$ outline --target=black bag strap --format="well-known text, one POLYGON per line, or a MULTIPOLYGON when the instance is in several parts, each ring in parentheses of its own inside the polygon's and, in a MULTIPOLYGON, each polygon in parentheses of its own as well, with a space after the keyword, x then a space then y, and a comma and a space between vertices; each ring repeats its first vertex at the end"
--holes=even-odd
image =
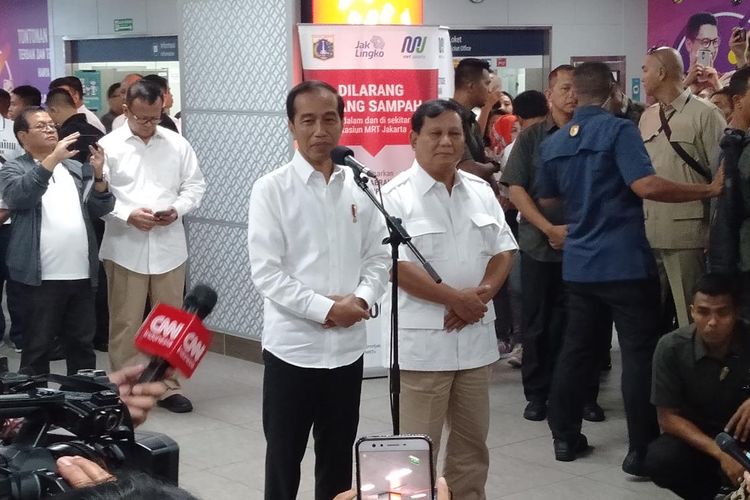
MULTIPOLYGON (((712 180, 712 175, 710 171, 702 166, 700 164, 696 159, 689 155, 679 143, 671 141, 671 128, 668 121, 670 120, 676 111, 672 113, 668 120, 665 114, 663 106, 659 105, 659 115, 661 123, 661 126, 670 145, 682 160, 694 171, 709 182, 712 180)), ((688 96, 686 103, 690 100, 690 96, 688 96)))

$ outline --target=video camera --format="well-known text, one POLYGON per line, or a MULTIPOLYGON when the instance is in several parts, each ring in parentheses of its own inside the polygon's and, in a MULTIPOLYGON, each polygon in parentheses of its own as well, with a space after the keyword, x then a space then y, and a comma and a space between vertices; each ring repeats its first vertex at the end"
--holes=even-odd
POLYGON ((82 370, 75 376, 47 375, 33 376, 8 372, 6 358, 0 358, 0 421, 5 422, 0 450, 0 499, 22 500, 43 498, 67 491, 71 488, 56 472, 56 459, 62 456, 78 455, 93 461, 109 470, 126 469, 140 471, 172 484, 177 484, 178 474, 179 448, 173 440, 163 434, 135 432, 127 407, 119 399, 117 388, 101 370, 82 370), (18 423, 17 432, 9 433, 10 423, 18 423), (47 388, 48 383, 61 384, 58 389, 47 388))

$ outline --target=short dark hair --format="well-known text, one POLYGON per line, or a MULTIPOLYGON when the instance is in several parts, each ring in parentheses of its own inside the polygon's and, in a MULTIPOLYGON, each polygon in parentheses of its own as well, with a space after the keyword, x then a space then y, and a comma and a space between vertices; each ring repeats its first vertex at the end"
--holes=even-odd
POLYGON ((318 80, 309 80, 301 83, 292 88, 288 94, 286 100, 286 111, 288 119, 292 123, 294 120, 295 112, 294 103, 297 96, 304 93, 312 92, 318 90, 328 91, 335 95, 337 100, 337 111, 340 119, 343 121, 344 115, 344 101, 335 88, 328 83, 318 80))
POLYGON ((126 103, 129 108, 135 100, 139 99, 143 100, 149 104, 154 104, 158 99, 162 99, 162 91, 158 84, 152 81, 141 79, 130 86, 127 91, 126 96, 126 103))
POLYGON ((560 72, 575 72, 575 67, 569 64, 563 64, 556 67, 549 73, 548 78, 548 87, 552 87, 554 81, 557 77, 560 72))
POLYGON ((686 27, 686 31, 685 35, 687 39, 695 40, 702 25, 711 25, 716 26, 718 25, 716 17, 712 14, 708 12, 700 12, 692 15, 688 20, 686 27))
POLYGON ((695 285, 694 290, 693 297, 699 293, 713 297, 725 295, 729 295, 732 299, 735 305, 739 303, 740 289, 738 281, 733 275, 720 273, 707 273, 702 276, 695 285))
POLYGON ((748 89, 748 82, 750 79, 750 66, 746 66, 746 67, 739 69, 731 76, 728 86, 721 90, 728 89, 729 96, 741 95, 745 95, 748 89))
POLYGON ((18 135, 20 131, 21 132, 28 132, 30 127, 29 128, 28 115, 39 112, 45 112, 47 111, 38 106, 33 106, 25 109, 17 116, 13 123, 13 131, 16 138, 21 145, 21 141, 18 135))
POLYGON ((535 90, 528 90, 519 94, 514 101, 514 114, 523 119, 528 119, 545 116, 549 113, 547 97, 542 92, 535 90))
POLYGON ((31 106, 36 107, 41 106, 41 95, 40 91, 36 88, 32 86, 28 85, 23 85, 14 88, 11 93, 16 95, 26 106, 31 106))
POLYGON ((573 75, 575 88, 578 95, 605 100, 611 95, 614 84, 609 66, 605 63, 596 61, 598 62, 585 62, 575 68, 573 75))
POLYGON ((455 112, 460 118, 462 115, 462 109, 453 101, 441 99, 434 99, 422 103, 416 110, 412 116, 411 121, 411 129, 418 134, 420 133, 424 123, 425 118, 434 118, 442 114, 447 111, 455 112))
POLYGON ((45 104, 47 108, 54 106, 61 106, 75 108, 75 105, 73 100, 69 93, 63 88, 52 88, 47 95, 45 104))
POLYGON ((455 84, 455 89, 461 89, 472 83, 479 81, 483 75, 483 70, 490 71, 490 66, 488 61, 475 58, 467 58, 461 60, 456 67, 454 72, 455 84))
POLYGON ((5 90, 1 88, 0 89, 0 105, 3 105, 8 106, 10 102, 10 94, 5 90))
POLYGON ((155 74, 150 74, 143 77, 143 80, 151 81, 157 84, 161 88, 163 93, 166 93, 169 88, 168 81, 167 79, 159 75, 155 74))
POLYGON ((60 500, 117 500, 151 498, 157 498, 165 500, 197 500, 195 496, 185 490, 143 473, 126 471, 117 473, 117 479, 83 488, 73 489, 59 496, 60 500))
POLYGON ((112 98, 117 93, 118 93, 120 86, 120 82, 116 82, 109 86, 108 90, 107 91, 107 98, 112 98))
POLYGON ((80 79, 74 76, 64 76, 51 81, 48 88, 50 90, 64 86, 69 87, 78 93, 79 97, 83 97, 83 88, 80 79))

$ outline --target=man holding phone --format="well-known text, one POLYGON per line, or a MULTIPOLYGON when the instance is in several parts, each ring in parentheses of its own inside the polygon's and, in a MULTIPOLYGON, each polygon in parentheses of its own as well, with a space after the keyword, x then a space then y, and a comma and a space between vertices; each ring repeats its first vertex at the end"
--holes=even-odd
MULTIPOLYGON (((133 362, 137 355, 133 342, 149 297, 152 305, 159 303, 180 307, 183 301, 187 250, 182 217, 199 206, 205 189, 205 183, 195 153, 189 143, 180 135, 157 125, 161 119, 162 105, 162 90, 153 82, 139 81, 128 88, 125 107, 126 125, 116 129, 99 141, 106 151, 105 173, 116 200, 114 210, 105 219, 106 227, 100 253, 106 271, 110 313, 109 352, 112 369, 117 370, 133 362)), ((192 411, 192 404, 181 392, 176 378, 167 381, 170 390, 158 404, 170 411, 180 413, 192 411)))
POLYGON ((699 12, 690 17, 685 28, 685 47, 688 53, 688 71, 683 81, 683 85, 690 88, 692 93, 696 95, 707 89, 712 91, 719 90, 722 86, 719 80, 720 76, 714 66, 714 62, 717 56, 721 40, 718 33, 718 24, 715 16, 708 12, 699 12))
POLYGON ((410 141, 416 157, 411 168, 397 176, 383 188, 386 207, 396 216, 402 219, 416 246, 444 280, 435 284, 410 251, 405 251, 399 263, 400 362, 401 366, 401 433, 428 434, 433 442, 433 461, 437 456, 444 423, 450 423, 443 474, 461 500, 484 500, 489 458, 486 440, 489 424, 489 389, 490 365, 499 358, 494 328, 494 307, 488 305, 507 278, 517 246, 490 185, 478 177, 455 168, 463 156, 464 138, 460 107, 452 101, 432 100, 422 104, 413 115, 410 141))

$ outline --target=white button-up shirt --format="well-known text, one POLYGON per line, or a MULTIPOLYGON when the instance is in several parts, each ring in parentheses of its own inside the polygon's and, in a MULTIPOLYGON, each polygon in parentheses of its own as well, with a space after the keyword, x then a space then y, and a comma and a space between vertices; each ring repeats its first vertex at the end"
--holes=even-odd
POLYGON ((314 169, 297 151, 291 162, 255 181, 250 200, 248 242, 253 283, 264 298, 264 316, 262 347, 286 362, 301 367, 334 368, 351 364, 363 355, 366 345, 365 323, 361 321, 349 328, 322 328, 333 302, 328 296, 354 294, 371 305, 383 295, 388 279, 388 251, 381 241, 385 226, 383 219, 355 184, 350 170, 336 165, 327 185, 322 174, 314 169))
POLYGON ((205 182, 194 151, 188 142, 178 134, 158 126, 155 133, 147 143, 132 133, 128 125, 114 130, 99 141, 105 152, 104 176, 109 180, 109 188, 117 200, 113 212, 105 217, 105 232, 100 251, 100 260, 110 260, 132 271, 143 274, 161 274, 174 269, 187 260, 187 249, 182 217, 199 206, 205 190, 205 182), (156 212, 171 207, 175 207, 179 218, 168 226, 155 226, 151 231, 142 231, 126 223, 130 215, 136 208, 149 208, 156 212))
MULTIPOLYGON (((445 284, 457 289, 477 287, 483 279, 489 259, 500 253, 517 250, 517 244, 506 222, 501 208, 488 184, 480 178, 460 170, 456 172, 454 185, 450 194, 444 184, 435 180, 415 161, 410 169, 398 175, 383 188, 386 207, 393 215, 401 218, 415 246, 433 266, 445 284)), ((495 313, 491 301, 482 320, 459 331, 447 332, 444 328, 445 306, 415 297, 399 289, 399 333, 400 363, 402 370, 441 371, 470 369, 487 365, 499 359, 494 326, 495 313)), ((420 265, 410 250, 401 251, 400 259, 420 265)))

